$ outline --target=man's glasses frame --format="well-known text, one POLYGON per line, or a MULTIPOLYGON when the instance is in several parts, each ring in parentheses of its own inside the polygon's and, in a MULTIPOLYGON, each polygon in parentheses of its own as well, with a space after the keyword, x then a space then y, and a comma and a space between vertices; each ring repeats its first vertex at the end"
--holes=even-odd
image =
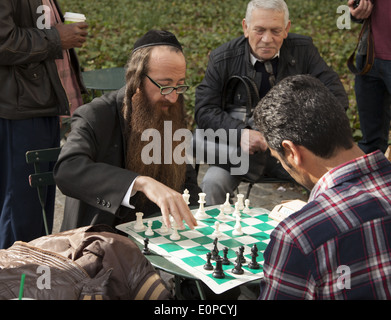
POLYGON ((172 93, 175 90, 177 94, 184 94, 189 88, 189 86, 187 85, 179 85, 175 87, 173 86, 162 86, 157 82, 147 75, 145 75, 153 84, 157 86, 160 90, 161 95, 168 95, 172 93))

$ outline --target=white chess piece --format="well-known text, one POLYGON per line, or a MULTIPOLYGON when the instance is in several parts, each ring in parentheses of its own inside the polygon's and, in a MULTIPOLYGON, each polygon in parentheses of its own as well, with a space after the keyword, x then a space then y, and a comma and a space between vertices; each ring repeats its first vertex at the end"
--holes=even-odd
POLYGON ((172 225, 173 233, 170 235, 170 239, 174 241, 176 241, 180 239, 180 236, 178 232, 178 228, 176 222, 174 221, 173 220, 172 225))
POLYGON ((221 220, 223 221, 227 219, 227 218, 224 212, 224 205, 220 205, 220 210, 219 214, 216 218, 217 220, 221 220))
POLYGON ((166 225, 163 218, 161 220, 162 225, 160 229, 160 233, 165 234, 169 232, 169 230, 166 225))
POLYGON ((249 209, 250 204, 250 200, 248 199, 246 199, 245 202, 245 208, 243 209, 243 213, 249 214, 251 211, 250 207, 249 209))
POLYGON ((224 204, 224 212, 228 214, 230 214, 232 212, 232 208, 230 203, 229 200, 230 195, 228 192, 226 195, 226 200, 224 204))
POLYGON ((232 215, 234 218, 239 217, 240 219, 241 215, 239 208, 239 204, 237 201, 235 204, 235 208, 233 213, 232 214, 232 215))
POLYGON ((136 215, 136 222, 134 226, 134 230, 138 232, 143 231, 144 231, 146 227, 145 226, 143 223, 143 219, 142 218, 144 214, 141 212, 137 212, 136 215))
POLYGON ((244 195, 242 194, 238 194, 237 196, 238 208, 239 210, 243 210, 244 208, 244 195))
POLYGON ((220 224, 217 220, 215 223, 215 230, 212 234, 212 236, 217 237, 217 238, 221 236, 222 236, 222 234, 220 230, 219 231, 220 225, 220 224))
POLYGON ((182 195, 183 198, 186 204, 188 205, 190 204, 189 200, 190 196, 188 189, 185 189, 183 194, 182 195))
POLYGON ((145 230, 145 235, 148 236, 153 236, 154 234, 153 230, 152 229, 152 223, 153 223, 150 219, 148 222, 148 227, 146 231, 145 230))
POLYGON ((204 204, 206 203, 205 199, 206 195, 205 193, 199 193, 199 199, 198 203, 200 204, 199 208, 196 213, 195 216, 195 218, 199 220, 206 219, 210 218, 212 216, 207 215, 205 211, 204 204))
POLYGON ((233 232, 232 234, 236 236, 241 235, 243 234, 242 227, 240 222, 241 220, 239 216, 238 218, 237 216, 236 221, 233 232))

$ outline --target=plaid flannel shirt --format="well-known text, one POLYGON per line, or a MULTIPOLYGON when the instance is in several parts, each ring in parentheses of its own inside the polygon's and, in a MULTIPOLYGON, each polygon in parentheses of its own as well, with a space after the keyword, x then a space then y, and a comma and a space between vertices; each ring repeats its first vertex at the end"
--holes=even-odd
POLYGON ((270 242, 264 253, 264 278, 261 282, 261 292, 260 299, 391 299, 391 164, 382 152, 378 151, 351 161, 331 170, 321 178, 312 190, 308 204, 299 211, 282 221, 272 233, 270 242))

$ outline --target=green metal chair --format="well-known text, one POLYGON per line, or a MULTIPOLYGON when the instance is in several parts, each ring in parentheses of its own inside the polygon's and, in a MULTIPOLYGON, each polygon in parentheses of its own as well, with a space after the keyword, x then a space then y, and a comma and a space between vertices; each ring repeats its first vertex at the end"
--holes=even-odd
POLYGON ((38 196, 42 209, 43 220, 45 229, 46 235, 49 235, 49 233, 46 216, 45 204, 46 200, 47 186, 51 185, 55 185, 55 182, 52 171, 47 172, 43 172, 41 168, 41 164, 44 163, 56 162, 62 147, 54 148, 36 150, 26 152, 26 162, 29 164, 34 164, 35 173, 29 176, 29 185, 33 188, 37 188, 38 196))
POLYGON ((100 69, 95 70, 87 71, 82 73, 83 80, 85 85, 87 89, 91 90, 93 98, 95 98, 97 94, 97 91, 101 91, 103 95, 104 91, 110 91, 117 90, 121 88, 125 85, 125 68, 119 67, 114 68, 100 69))
MULTIPOLYGON (((87 90, 91 91, 92 98, 98 97, 98 92, 103 94, 107 91, 111 91, 121 89, 125 84, 125 68, 118 67, 114 68, 100 69, 83 72, 82 75, 83 81, 87 90)), ((71 125, 71 118, 62 118, 62 125, 60 135, 61 139, 66 138, 66 134, 70 131, 71 125)))

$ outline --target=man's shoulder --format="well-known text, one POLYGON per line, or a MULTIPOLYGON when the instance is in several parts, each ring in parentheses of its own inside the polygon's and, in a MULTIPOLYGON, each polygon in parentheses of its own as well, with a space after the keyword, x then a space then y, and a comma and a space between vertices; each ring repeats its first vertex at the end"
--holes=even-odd
POLYGON ((308 254, 324 244, 331 239, 342 235, 354 229, 361 228, 363 224, 375 220, 389 218, 391 217, 391 207, 388 200, 371 193, 364 189, 357 187, 357 184, 353 184, 349 188, 346 183, 343 185, 328 189, 323 192, 298 211, 282 221, 278 227, 280 232, 287 233, 293 242, 306 254, 308 254), (351 190, 355 191, 354 195, 351 190))
POLYGON ((293 243, 306 255, 307 255, 326 242, 331 238, 337 235, 338 230, 333 227, 333 219, 329 219, 329 210, 326 210, 325 202, 320 199, 316 199, 307 203, 303 208, 284 219, 275 229, 276 237, 278 238, 284 235, 284 237, 288 236, 289 240, 293 243))
POLYGON ((230 59, 239 57, 244 55, 245 51, 245 45, 247 44, 247 40, 243 35, 241 36, 236 38, 219 46, 219 47, 213 50, 210 55, 216 63, 217 62, 224 60, 228 60, 230 59))
POLYGON ((73 116, 73 118, 77 121, 78 125, 82 125, 82 123, 88 123, 90 127, 97 128, 102 126, 106 128, 111 125, 115 125, 117 122, 119 111, 123 104, 124 88, 117 91, 113 91, 106 94, 100 97, 96 98, 90 102, 77 108, 73 116))
POLYGON ((117 109, 118 103, 122 104, 124 95, 124 88, 116 91, 110 92, 100 97, 93 99, 92 101, 77 108, 75 112, 76 115, 85 116, 91 116, 103 113, 112 112, 117 109))
POLYGON ((305 45, 303 46, 313 45, 313 41, 311 37, 299 34, 293 33, 289 33, 287 38, 284 41, 286 45, 290 46, 305 45))

